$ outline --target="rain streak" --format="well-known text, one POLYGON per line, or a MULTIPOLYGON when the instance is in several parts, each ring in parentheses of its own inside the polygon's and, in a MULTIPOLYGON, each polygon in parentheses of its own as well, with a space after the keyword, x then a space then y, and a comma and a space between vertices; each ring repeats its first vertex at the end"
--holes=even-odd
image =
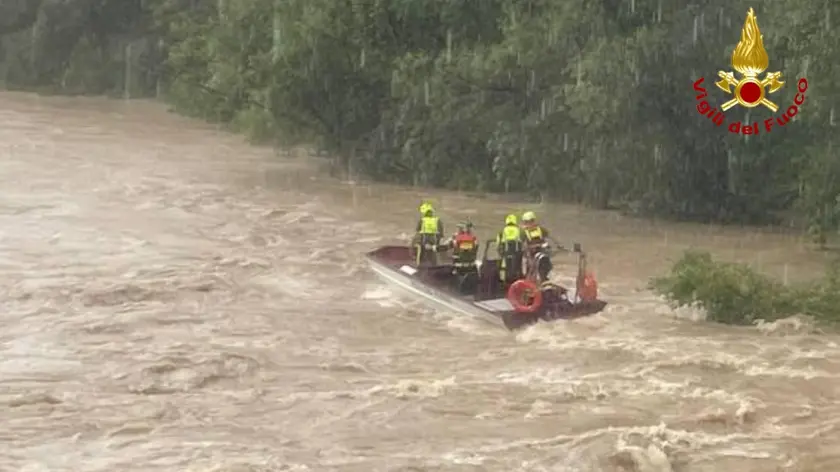
POLYGON ((833 26, 840 2, 808 0, 756 4, 635 0, 605 2, 230 0, 0 0, 0 472, 840 472, 840 336, 834 326, 840 318, 840 165, 835 144, 840 34, 833 26), (415 236, 419 206, 429 201, 450 235, 469 220, 483 250, 512 216, 532 212, 557 241, 550 282, 580 289, 579 256, 585 253, 599 309, 509 329, 449 308, 437 308, 381 279, 366 253, 387 246, 408 246, 415 236), (753 42, 733 61, 742 34, 753 42))
MULTIPOLYGON (((422 192, 398 187, 346 183, 323 176, 308 160, 242 144, 240 138, 168 114, 155 104, 0 95, 4 199, 0 211, 0 257, 4 277, 0 375, 2 470, 207 470, 387 471, 406 470, 544 471, 575 470, 701 471, 834 470, 839 466, 837 393, 840 353, 836 336, 818 333, 797 318, 740 330, 698 322, 699 313, 670 309, 644 288, 645 281, 688 245, 701 243, 723 253, 743 252, 775 274, 815 271, 821 261, 805 258, 795 268, 786 265, 795 238, 700 226, 659 225, 561 206, 542 206, 546 224, 588 243, 608 306, 606 312, 576 321, 544 323, 517 333, 443 311, 430 311, 379 282, 367 269, 360 254, 382 244, 406 239, 422 192)), ((472 215, 479 229, 491 228, 514 204, 441 193, 439 206, 445 218, 472 215)), ((563 277, 572 267, 559 261, 556 270, 563 277)))

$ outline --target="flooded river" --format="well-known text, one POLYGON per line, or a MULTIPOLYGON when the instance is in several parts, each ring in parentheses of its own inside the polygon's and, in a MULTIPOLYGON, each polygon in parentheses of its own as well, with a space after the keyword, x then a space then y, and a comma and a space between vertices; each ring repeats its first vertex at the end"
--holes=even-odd
MULTIPOLYGON (((702 244, 726 258, 746 260, 779 277, 807 277, 822 263, 792 236, 634 220, 562 206, 534 206, 385 186, 342 183, 319 175, 312 159, 282 157, 209 126, 170 115, 157 105, 5 94, 0 95, 0 410, 0 471, 359 471, 646 471, 748 472, 840 470, 840 348, 837 336, 814 334, 809 327, 786 322, 759 328, 729 328, 697 322, 697 313, 672 311, 644 288, 648 277, 661 272, 684 248, 702 244), (376 245, 409 237, 421 198, 432 195, 448 226, 470 215, 486 239, 509 210, 533 209, 565 240, 583 243, 610 306, 604 313, 579 321, 540 325, 514 335, 484 322, 435 311, 398 296, 367 271, 360 254, 376 245)), ((571 275, 573 261, 557 261, 559 277, 571 275)))

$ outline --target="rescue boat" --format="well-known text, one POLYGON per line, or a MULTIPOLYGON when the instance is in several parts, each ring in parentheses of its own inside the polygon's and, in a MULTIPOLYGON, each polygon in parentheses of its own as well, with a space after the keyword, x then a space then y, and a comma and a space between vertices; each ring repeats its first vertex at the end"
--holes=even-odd
POLYGON ((415 264, 414 249, 408 246, 383 246, 366 254, 370 268, 383 280, 432 305, 461 314, 482 318, 511 330, 516 330, 539 322, 578 318, 601 312, 608 304, 598 298, 597 282, 586 266, 586 256, 577 243, 571 252, 578 256, 578 271, 574 296, 567 288, 553 283, 538 284, 527 278, 516 281, 508 287, 499 280, 499 259, 488 259, 489 248, 496 243, 492 240, 485 243, 482 259, 476 263, 477 269, 472 275, 456 274, 453 264, 441 264, 425 266, 415 264))

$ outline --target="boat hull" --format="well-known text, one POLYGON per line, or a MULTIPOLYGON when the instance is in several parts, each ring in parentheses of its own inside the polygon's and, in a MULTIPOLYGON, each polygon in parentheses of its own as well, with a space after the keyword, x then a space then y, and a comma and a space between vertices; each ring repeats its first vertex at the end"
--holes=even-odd
POLYGON ((419 298, 428 303, 441 309, 448 310, 464 315, 481 318, 487 321, 505 327, 504 319, 501 314, 488 311, 465 300, 453 297, 446 293, 435 289, 399 271, 370 259, 369 266, 382 280, 400 289, 407 294, 419 298))
MULTIPOLYGON (((543 313, 518 313, 509 301, 500 295, 483 297, 457 294, 451 286, 426 276, 422 269, 419 271, 411 265, 410 248, 397 246, 385 246, 367 254, 367 261, 372 271, 388 284, 398 288, 405 293, 419 299, 434 307, 473 317, 482 319, 510 330, 515 330, 535 323, 542 319, 549 321, 556 319, 566 319, 589 315, 603 310, 607 303, 599 300, 574 305, 548 320, 543 313)), ((433 268, 444 274, 448 267, 444 265, 433 268)))

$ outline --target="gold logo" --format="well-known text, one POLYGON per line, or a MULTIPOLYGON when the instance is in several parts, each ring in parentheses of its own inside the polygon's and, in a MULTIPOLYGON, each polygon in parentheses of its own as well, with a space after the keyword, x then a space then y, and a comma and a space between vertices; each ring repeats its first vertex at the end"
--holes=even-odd
POLYGON ((741 38, 732 54, 732 67, 743 76, 740 80, 736 79, 733 72, 718 71, 718 76, 722 79, 716 83, 717 87, 729 94, 733 93, 732 87, 734 87, 734 98, 724 103, 721 107, 722 111, 726 111, 738 104, 747 108, 754 108, 762 104, 774 112, 778 111, 778 106, 766 98, 766 94, 772 94, 779 90, 785 84, 781 80, 781 72, 768 72, 762 80, 757 77, 769 67, 769 57, 763 45, 763 36, 759 29, 753 9, 750 7, 741 34, 741 38))

